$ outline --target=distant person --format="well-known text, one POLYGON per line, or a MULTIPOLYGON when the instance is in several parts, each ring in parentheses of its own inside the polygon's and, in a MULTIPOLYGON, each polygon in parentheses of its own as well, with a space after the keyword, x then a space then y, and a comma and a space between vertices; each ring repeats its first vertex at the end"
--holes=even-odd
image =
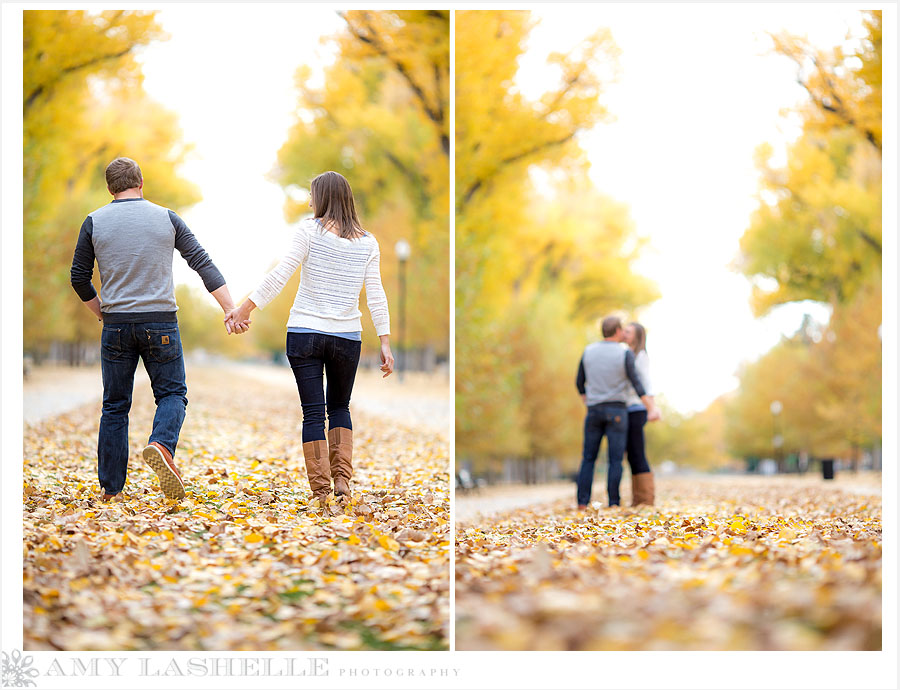
POLYGON ((297 385, 303 414, 302 445, 311 491, 323 509, 333 489, 336 498, 350 499, 353 436, 349 404, 361 353, 361 313, 359 309, 359 294, 365 285, 369 311, 381 344, 381 369, 386 377, 393 372, 394 361, 389 342, 390 325, 387 299, 381 282, 379 245, 374 236, 361 227, 349 182, 337 172, 324 172, 311 181, 310 204, 314 216, 300 222, 293 236, 290 249, 282 260, 240 306, 225 317, 234 328, 247 321, 253 308, 263 308, 277 296, 298 267, 302 267, 299 285, 287 323, 286 351, 297 385), (323 370, 329 384, 324 390, 323 370), (325 431, 326 413, 328 421, 327 441, 325 431))
MULTIPOLYGON (((107 165, 105 176, 113 201, 89 214, 81 226, 71 268, 71 285, 88 308, 103 324, 101 339, 101 362, 103 398, 98 445, 98 476, 104 502, 119 497, 126 480, 128 457, 128 415, 131 408, 135 369, 140 358, 149 376, 156 406, 152 430, 142 456, 157 474, 164 496, 174 500, 185 496, 183 479, 173 460, 188 403, 183 354, 177 320, 172 267, 173 251, 177 249, 226 313, 235 307, 222 275, 179 215, 142 198, 143 176, 136 161, 120 156, 107 165), (99 271, 102 301, 91 283, 95 259, 99 271)), ((246 331, 247 325, 241 325, 238 332, 246 331)))
POLYGON ((621 320, 613 315, 603 319, 601 328, 604 340, 587 345, 580 362, 576 382, 578 390, 587 407, 584 429, 583 455, 577 482, 577 501, 579 509, 586 509, 590 502, 595 464, 603 436, 607 435, 609 464, 607 483, 609 506, 620 505, 619 487, 622 473, 621 464, 627 443, 628 417, 626 402, 630 383, 648 410, 648 419, 656 419, 659 415, 652 399, 648 396, 636 371, 634 353, 621 345, 624 335, 621 320))
MULTIPOLYGON (((648 409, 639 396, 634 386, 629 383, 626 401, 628 417, 628 426, 626 448, 626 457, 631 470, 632 484, 632 505, 653 505, 655 497, 654 478, 648 463, 645 452, 644 427, 648 420, 648 409)), ((654 393, 650 375, 650 363, 646 348, 646 330, 639 322, 633 322, 624 327, 624 341, 634 354, 635 367, 648 399, 655 403, 654 393)))

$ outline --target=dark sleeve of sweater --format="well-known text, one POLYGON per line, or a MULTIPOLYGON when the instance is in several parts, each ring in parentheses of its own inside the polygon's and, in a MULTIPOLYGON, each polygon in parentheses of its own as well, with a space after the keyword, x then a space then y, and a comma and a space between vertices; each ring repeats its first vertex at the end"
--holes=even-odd
POLYGON ((70 274, 71 285, 83 302, 88 302, 98 295, 91 282, 95 257, 92 236, 93 222, 89 215, 84 221, 81 227, 75 249, 70 274))
POLYGON ((641 397, 647 395, 635 367, 635 359, 633 351, 628 348, 625 352, 625 366, 626 374, 633 386, 638 396, 641 397))
POLYGON ((174 211, 168 210, 170 220, 175 230, 175 247, 181 254, 190 267, 199 274, 207 290, 212 292, 225 284, 225 280, 221 273, 213 263, 207 253, 181 218, 174 211))
POLYGON ((585 395, 585 382, 586 378, 585 373, 583 357, 580 361, 577 375, 576 380, 576 386, 580 394, 585 395))

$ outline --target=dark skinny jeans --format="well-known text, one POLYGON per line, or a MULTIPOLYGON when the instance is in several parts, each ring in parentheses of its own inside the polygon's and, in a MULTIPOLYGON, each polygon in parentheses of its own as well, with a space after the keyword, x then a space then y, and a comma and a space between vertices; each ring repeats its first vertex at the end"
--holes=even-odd
POLYGON ((647 422, 647 410, 642 410, 628 411, 628 432, 626 448, 626 455, 631 471, 632 476, 638 474, 651 472, 645 453, 644 427, 647 422))
POLYGON ((297 385, 303 413, 302 443, 326 439, 325 424, 327 415, 329 429, 340 427, 352 429, 349 407, 350 399, 361 352, 361 342, 322 333, 289 333, 287 334, 286 351, 297 385), (327 381, 327 391, 323 381, 323 371, 327 381))

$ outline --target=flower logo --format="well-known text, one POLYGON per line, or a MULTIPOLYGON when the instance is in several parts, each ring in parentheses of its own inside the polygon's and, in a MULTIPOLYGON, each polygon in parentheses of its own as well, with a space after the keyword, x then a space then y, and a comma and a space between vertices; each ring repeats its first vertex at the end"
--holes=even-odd
POLYGON ((31 667, 34 658, 30 656, 23 657, 19 650, 13 649, 11 656, 4 652, 0 652, 2 655, 2 687, 33 687, 37 684, 31 679, 39 675, 38 669, 31 667))

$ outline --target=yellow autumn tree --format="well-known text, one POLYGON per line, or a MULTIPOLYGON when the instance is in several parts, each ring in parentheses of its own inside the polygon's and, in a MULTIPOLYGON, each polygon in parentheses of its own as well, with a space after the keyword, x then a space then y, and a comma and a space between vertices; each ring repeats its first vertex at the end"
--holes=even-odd
MULTIPOLYGON (((314 87, 309 84, 310 68, 300 67, 295 80, 299 91, 298 116, 278 154, 274 177, 286 190, 285 217, 292 223, 309 213, 307 189, 311 179, 325 170, 335 170, 346 176, 352 187, 363 225, 380 241, 382 279, 390 302, 395 343, 399 334, 398 267, 394 246, 402 238, 410 244, 406 344, 418 348, 430 348, 444 358, 449 354, 449 11, 443 10, 380 11, 357 10, 340 13, 347 26, 339 34, 328 39, 337 49, 337 58, 326 70, 323 87, 314 87)), ((276 300, 276 306, 259 315, 260 342, 272 350, 283 348, 283 322, 299 280, 299 272, 276 300)), ((371 324, 363 318, 364 330, 371 332, 371 324)), ((364 338, 364 343, 374 343, 374 336, 364 338)))
POLYGON ((558 83, 533 99, 525 96, 517 82, 518 62, 535 21, 527 11, 457 11, 456 16, 456 427, 457 457, 479 469, 497 468, 501 459, 513 458, 525 464, 548 458, 569 464, 578 453, 582 410, 574 386, 579 354, 587 341, 597 337, 595 320, 610 310, 635 309, 657 297, 654 286, 631 270, 641 246, 626 208, 595 189, 587 178, 588 162, 576 135, 610 118, 600 96, 618 73, 618 50, 609 31, 599 28, 570 52, 550 55, 549 62, 557 73, 558 83))
POLYGON ((727 435, 733 452, 744 455, 764 455, 770 446, 772 420, 765 407, 774 399, 784 400, 785 451, 858 460, 861 450, 880 446, 881 356, 880 333, 882 240, 881 97, 881 11, 862 12, 863 35, 854 48, 815 49, 804 39, 782 34, 773 37, 775 51, 791 60, 809 97, 796 108, 803 121, 802 135, 788 147, 786 164, 777 168, 771 164, 772 150, 767 144, 760 148, 757 161, 761 174, 759 204, 742 239, 737 266, 753 283, 752 307, 760 316, 778 305, 803 300, 823 302, 832 309, 829 323, 813 329, 805 328, 741 372, 741 389, 733 402, 727 435))
POLYGON ((123 154, 138 160, 145 178, 145 197, 178 210, 199 200, 198 190, 175 172, 187 152, 174 116, 149 98, 143 90, 141 70, 133 55, 136 47, 165 38, 152 12, 109 10, 95 13, 77 10, 25 10, 23 20, 23 75, 24 341, 26 350, 41 352, 51 341, 76 342, 96 339, 96 321, 89 318, 69 285, 69 269, 80 225, 87 213, 109 201, 104 176, 106 163, 123 154))
POLYGON ((771 165, 772 149, 766 144, 760 147, 756 159, 761 175, 759 203, 742 240, 737 267, 754 282, 753 307, 761 315, 780 303, 808 299, 825 302, 833 306, 850 301, 870 276, 880 271, 882 250, 881 199, 881 12, 862 12, 865 35, 853 52, 839 46, 829 51, 812 47, 806 40, 784 34, 773 36, 774 50, 796 64, 798 82, 804 86, 810 98, 796 108, 803 120, 803 134, 789 147, 787 164, 779 168, 771 165))

